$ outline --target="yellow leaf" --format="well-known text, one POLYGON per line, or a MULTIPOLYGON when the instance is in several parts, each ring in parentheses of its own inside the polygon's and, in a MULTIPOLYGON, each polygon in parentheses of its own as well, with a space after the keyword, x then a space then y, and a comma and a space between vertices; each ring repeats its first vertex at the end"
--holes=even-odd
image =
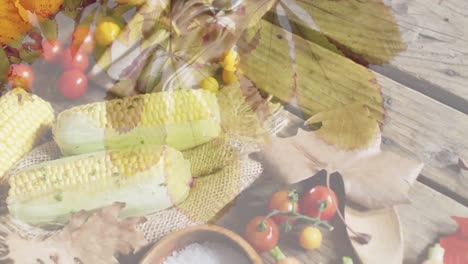
MULTIPOLYGON (((322 33, 328 37, 336 44, 354 54, 347 54, 360 61, 375 64, 380 64, 387 63, 394 57, 406 48, 406 46, 401 37, 398 26, 392 13, 390 8, 385 5, 382 0, 353 0, 343 1, 316 0, 312 1, 297 1, 299 6, 313 18, 322 33)), ((301 32, 309 31, 311 25, 307 25, 304 20, 297 19, 293 16, 289 17, 302 26, 301 32)))
MULTIPOLYGON (((315 43, 306 40, 278 26, 266 21, 261 21, 259 25, 258 44, 253 44, 243 39, 239 42, 240 63, 245 75, 261 89, 297 109, 307 116, 316 115, 322 112, 333 111, 348 105, 356 104, 367 107, 371 118, 376 124, 368 125, 372 127, 363 134, 358 130, 346 130, 350 134, 344 138, 339 139, 336 135, 329 135, 325 141, 335 144, 339 147, 346 149, 358 147, 366 147, 373 139, 374 128, 378 128, 378 123, 382 123, 384 114, 383 101, 379 86, 375 80, 375 75, 366 68, 338 54, 315 43)), ((362 119, 362 111, 348 113, 348 118, 362 122, 367 121, 362 119)), ((334 131, 333 123, 329 123, 329 129, 321 131, 322 135, 330 130, 334 131)))
POLYGON ((0 44, 8 44, 13 41, 18 39, 32 29, 32 21, 30 21, 31 14, 39 15, 38 20, 41 21, 51 16, 57 12, 62 4, 63 0, 0 0, 0 44))
POLYGON ((21 5, 19 0, 15 0, 14 4, 17 9, 18 9, 18 13, 22 19, 26 22, 31 22, 29 16, 30 16, 30 12, 27 10, 21 5))
POLYGON ((378 123, 371 115, 367 107, 359 103, 354 103, 349 105, 328 111, 326 111, 316 114, 306 121, 306 124, 322 123, 322 127, 315 133, 326 142, 340 147, 344 149, 350 149, 367 147, 371 145, 379 135, 380 131, 378 123))
POLYGON ((10 0, 0 0, 0 44, 7 44, 12 41, 16 40, 31 29, 32 25, 28 21, 24 19, 24 16, 27 16, 26 10, 22 9, 21 11, 16 7, 14 2, 10 0))
POLYGON ((26 9, 34 14, 35 14, 43 18, 47 18, 55 14, 59 9, 63 2, 63 0, 19 0, 19 3, 26 9))

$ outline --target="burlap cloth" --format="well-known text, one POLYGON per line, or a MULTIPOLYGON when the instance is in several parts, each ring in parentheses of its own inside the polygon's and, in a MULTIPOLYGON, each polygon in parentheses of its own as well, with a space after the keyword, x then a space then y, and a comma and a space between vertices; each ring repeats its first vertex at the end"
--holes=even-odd
MULTIPOLYGON (((202 224, 209 222, 215 218, 217 214, 241 192, 257 179, 262 171, 261 165, 257 162, 249 158, 248 154, 256 150, 251 144, 242 144, 242 142, 234 140, 230 142, 230 146, 223 146, 235 152, 233 156, 235 158, 222 169, 208 175, 204 175, 195 179, 193 187, 187 200, 181 204, 165 210, 146 216, 148 220, 137 228, 143 232, 146 238, 149 242, 153 242, 174 231, 190 226, 202 224)), ((60 151, 55 142, 48 142, 36 148, 26 156, 10 171, 9 175, 12 175, 35 164, 57 159, 61 157, 60 151)), ((54 232, 53 230, 46 230, 36 227, 29 226, 14 219, 7 214, 3 214, 0 218, 1 224, 12 231, 27 237, 47 236, 54 232)), ((208 164, 218 157, 210 157, 210 151, 201 151, 195 159, 197 164, 208 164)), ((211 155, 219 155, 218 151, 211 155)))

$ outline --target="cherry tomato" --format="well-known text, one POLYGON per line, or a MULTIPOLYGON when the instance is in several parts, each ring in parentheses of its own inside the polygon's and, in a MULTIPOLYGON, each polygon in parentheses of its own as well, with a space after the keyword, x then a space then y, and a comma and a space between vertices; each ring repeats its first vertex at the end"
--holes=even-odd
POLYGON ((238 78, 235 72, 224 70, 223 69, 222 78, 223 80, 226 85, 232 84, 236 82, 238 82, 238 78))
POLYGON ((219 89, 219 84, 217 80, 215 78, 211 77, 207 77, 200 82, 199 86, 202 90, 203 89, 216 93, 219 89))
POLYGON ((95 42, 94 44, 94 39, 87 26, 79 25, 75 30, 72 37, 72 43, 71 45, 73 50, 78 51, 80 51, 88 53, 92 52, 95 42))
POLYGON ((31 67, 27 64, 12 64, 9 69, 8 73, 8 77, 9 83, 13 88, 18 87, 20 87, 26 90, 30 90, 32 86, 32 84, 34 80, 34 73, 31 67))
POLYGON ((63 73, 57 82, 59 91, 61 92, 63 96, 69 99, 77 99, 84 95, 87 90, 87 79, 85 75, 81 72, 77 70, 68 70, 63 73))
POLYGON ((301 207, 302 213, 310 217, 314 218, 318 217, 319 211, 319 205, 322 201, 325 205, 325 207, 320 217, 321 220, 327 220, 331 218, 335 215, 338 205, 338 200, 336 195, 333 190, 330 189, 325 186, 317 186, 312 188, 302 196, 300 203, 301 207))
POLYGON ((322 234, 320 230, 318 228, 309 226, 310 227, 306 227, 300 232, 299 239, 300 245, 305 249, 311 250, 319 248, 321 244, 322 240, 322 234))
MULTIPOLYGON (((269 211, 276 210, 283 212, 292 212, 299 213, 298 195, 297 192, 285 189, 275 192, 271 197, 268 206, 269 211)), ((271 217, 279 225, 284 223, 288 220, 293 223, 297 220, 283 215, 275 215, 271 217)))
POLYGON ((96 29, 95 34, 95 39, 98 44, 102 46, 107 46, 111 44, 118 36, 120 32, 120 27, 114 22, 110 20, 107 20, 100 23, 99 24, 96 29))
POLYGON ((245 232, 245 237, 252 247, 259 252, 264 252, 269 251, 276 247, 279 239, 279 231, 278 227, 274 221, 270 219, 270 218, 264 221, 264 225, 261 224, 264 219, 263 215, 254 218, 250 221, 246 227, 245 232))
POLYGON ((74 50, 70 48, 69 48, 67 49, 66 49, 62 57, 62 66, 65 70, 74 69, 84 72, 87 69, 88 65, 88 54, 80 50, 74 50))
POLYGON ((62 53, 63 49, 61 42, 55 39, 44 39, 42 42, 42 56, 48 63, 53 62, 59 59, 62 53))

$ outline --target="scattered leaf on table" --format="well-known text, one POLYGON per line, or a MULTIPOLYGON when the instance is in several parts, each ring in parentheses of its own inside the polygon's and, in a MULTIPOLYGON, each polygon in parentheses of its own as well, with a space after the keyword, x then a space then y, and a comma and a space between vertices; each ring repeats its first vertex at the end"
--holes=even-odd
POLYGON ((81 211, 75 214, 64 228, 53 235, 44 239, 27 239, 22 237, 16 232, 8 234, 1 243, 5 243, 8 249, 8 253, 0 258, 0 262, 4 261, 18 264, 27 263, 48 263, 67 264, 71 263, 118 264, 117 255, 126 255, 137 251, 148 243, 141 232, 136 229, 137 225, 145 221, 145 217, 129 218, 121 220, 117 217, 124 205, 123 203, 114 203, 113 205, 94 212, 89 212, 81 211))
MULTIPOLYGON (((260 21, 259 29, 252 39, 246 39, 245 34, 238 44, 241 57, 241 68, 247 77, 260 89, 274 96, 283 102, 298 110, 307 116, 314 115, 321 112, 334 111, 350 105, 360 105, 368 109, 369 113, 367 116, 362 111, 341 111, 342 119, 363 121, 369 117, 379 123, 383 123, 384 112, 382 95, 378 84, 375 80, 375 76, 371 71, 336 53, 291 33, 286 27, 295 27, 287 21, 282 21, 282 28, 267 21, 260 21)), ((369 133, 361 135, 359 130, 352 130, 350 137, 361 139, 350 145, 347 141, 329 142, 344 148, 356 147, 359 143, 363 147, 370 144, 373 139, 369 133)), ((337 139, 333 136, 327 138, 331 140, 337 139)), ((372 132, 372 128, 364 130, 372 132)), ((366 122, 373 126, 373 122, 366 122)))
POLYGON ((402 51, 405 50, 406 46, 402 39, 398 26, 390 8, 385 5, 382 0, 357 0, 341 1, 316 0, 312 1, 295 1, 300 8, 296 10, 291 10, 291 14, 298 14, 300 10, 302 14, 307 14, 312 17, 315 24, 311 24, 310 20, 304 19, 304 16, 293 15, 289 16, 290 19, 300 25, 299 30, 302 36, 308 37, 306 33, 312 29, 320 31, 324 35, 344 53, 351 58, 364 64, 380 64, 387 63, 402 51))
POLYGON ((375 134, 373 142, 369 147, 349 150, 344 150, 326 143, 316 131, 308 132, 300 129, 296 135, 288 138, 272 137, 271 144, 264 146, 259 155, 266 165, 273 167, 277 175, 288 183, 294 183, 316 174, 319 170, 326 170, 330 173, 338 172, 343 176, 346 186, 347 198, 352 201, 368 208, 382 208, 407 201, 409 189, 416 179, 423 166, 420 162, 406 159, 394 153, 380 150, 381 137, 379 133, 375 134))
POLYGON ((330 144, 335 144, 339 146, 343 149, 349 149, 369 147, 375 140, 380 131, 379 125, 371 115, 367 107, 359 103, 354 103, 343 107, 332 110, 321 112, 313 116, 304 123, 307 124, 321 124, 321 128, 315 133, 326 142, 330 144))
MULTIPOLYGON (((357 255, 363 264, 385 263, 388 264, 399 264, 403 263, 403 256, 404 246, 402 230, 398 214, 395 208, 391 207, 386 209, 366 212, 360 212, 349 207, 345 207, 345 218, 348 225, 362 233, 369 234, 372 238, 369 243, 363 245, 358 243, 351 238, 351 243, 357 255)), ((353 236, 348 231, 348 235, 351 237, 353 236)))

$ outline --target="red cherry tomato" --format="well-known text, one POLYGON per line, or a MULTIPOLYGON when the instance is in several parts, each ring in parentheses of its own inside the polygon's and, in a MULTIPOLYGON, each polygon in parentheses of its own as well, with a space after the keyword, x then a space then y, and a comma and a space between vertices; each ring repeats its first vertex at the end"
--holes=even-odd
POLYGON ((251 220, 246 227, 245 232, 245 237, 252 247, 259 252, 264 252, 269 251, 276 247, 279 239, 279 231, 278 227, 274 221, 270 219, 265 220, 264 225, 261 224, 264 219, 262 215, 251 220))
MULTIPOLYGON (((283 212, 292 212, 299 213, 300 211, 299 209, 298 196, 297 192, 285 189, 275 192, 271 197, 268 206, 269 211, 276 210, 283 212)), ((271 218, 279 225, 284 223, 289 220, 292 224, 297 220, 283 215, 275 215, 271 218)))
POLYGON ((317 186, 312 188, 303 195, 300 202, 302 213, 310 217, 314 218, 318 217, 319 211, 319 205, 322 201, 325 205, 325 207, 320 217, 321 220, 327 220, 331 218, 335 215, 338 205, 338 200, 336 195, 333 190, 330 189, 325 186, 317 186))
POLYGON ((87 79, 85 75, 81 72, 77 70, 68 70, 63 73, 59 79, 57 84, 59 89, 63 96, 69 99, 77 99, 84 95, 87 90, 87 79))
POLYGON ((93 49, 95 45, 93 36, 89 30, 89 27, 83 25, 79 25, 75 30, 72 37, 72 45, 71 45, 74 50, 77 50, 88 53, 92 52, 93 49))
POLYGON ((62 53, 63 49, 61 42, 55 39, 44 39, 42 42, 42 56, 48 63, 53 62, 59 59, 62 53))
POLYGON ((34 74, 32 69, 29 65, 25 64, 12 64, 9 69, 8 73, 8 77, 9 83, 12 87, 20 87, 26 90, 30 90, 32 86, 32 84, 34 80, 34 74))
POLYGON ((76 50, 76 51, 70 48, 67 48, 63 54, 62 59, 62 66, 65 70, 74 69, 84 72, 87 69, 88 65, 88 55, 84 52, 80 50, 76 50))

